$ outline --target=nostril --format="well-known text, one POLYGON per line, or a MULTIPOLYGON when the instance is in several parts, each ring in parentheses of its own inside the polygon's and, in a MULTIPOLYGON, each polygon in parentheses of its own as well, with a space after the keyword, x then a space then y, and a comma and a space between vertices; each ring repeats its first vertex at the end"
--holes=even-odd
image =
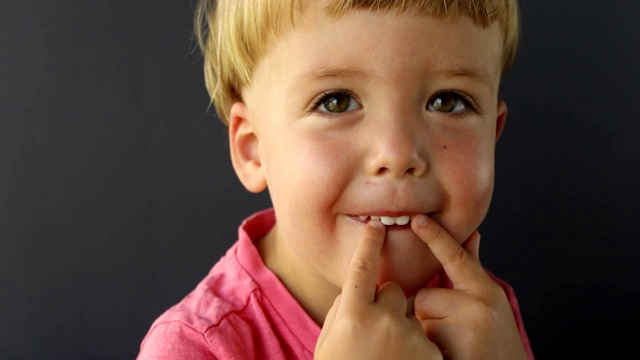
POLYGON ((383 175, 390 172, 390 170, 389 169, 385 167, 382 167, 378 169, 377 174, 378 175, 383 175))
POLYGON ((416 154, 410 157, 390 156, 381 157, 376 158, 370 163, 368 168, 371 174, 378 176, 389 176, 398 177, 409 176, 418 177, 423 176, 426 172, 428 167, 426 157, 416 154))
MULTIPOLYGON (((416 167, 410 167, 405 170, 404 173, 406 175, 416 176, 420 176, 420 174, 424 172, 423 171, 416 167)), ((377 171, 376 175, 384 175, 391 174, 393 171, 387 167, 379 167, 377 171)), ((398 171, 398 175, 402 175, 402 173, 398 171)))

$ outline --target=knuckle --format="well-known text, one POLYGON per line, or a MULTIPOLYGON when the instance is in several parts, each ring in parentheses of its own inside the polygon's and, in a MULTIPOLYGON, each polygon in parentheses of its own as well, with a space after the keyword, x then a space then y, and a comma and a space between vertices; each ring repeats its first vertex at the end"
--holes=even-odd
POLYGON ((471 332, 467 331, 464 335, 460 337, 462 342, 463 343, 465 348, 475 349, 484 347, 483 346, 483 340, 485 340, 483 336, 477 332, 471 332))
POLYGON ((358 273, 367 273, 373 270, 375 266, 373 262, 369 260, 360 258, 361 259, 355 259, 352 261, 351 268, 352 271, 358 273))
POLYGON ((468 313, 468 320, 469 324, 473 324, 476 326, 480 326, 490 321, 493 316, 492 310, 483 304, 479 303, 475 303, 475 306, 470 306, 468 313))
POLYGON ((509 301, 507 296, 502 287, 496 283, 493 283, 488 285, 485 289, 485 295, 487 303, 492 304, 507 304, 509 301))
POLYGON ((506 298, 506 294, 503 288, 497 283, 492 281, 488 284, 486 288, 488 293, 491 298, 496 300, 506 298))
POLYGON ((469 254, 463 247, 458 245, 458 246, 454 254, 452 255, 451 262, 457 264, 462 264, 466 263, 469 259, 469 254))
POLYGON ((438 240, 442 238, 444 234, 444 230, 441 226, 437 226, 435 230, 435 234, 433 235, 433 239, 438 240))

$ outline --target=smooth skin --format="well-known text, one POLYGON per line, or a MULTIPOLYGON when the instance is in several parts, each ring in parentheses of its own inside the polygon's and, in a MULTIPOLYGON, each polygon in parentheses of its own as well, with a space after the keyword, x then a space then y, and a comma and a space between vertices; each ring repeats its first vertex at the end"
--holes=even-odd
POLYGON ((411 227, 418 237, 426 244, 441 263, 447 275, 454 285, 453 289, 435 288, 423 289, 414 297, 415 315, 407 312, 407 300, 398 284, 388 282, 378 288, 376 284, 379 257, 385 238, 385 227, 378 221, 371 221, 366 227, 354 253, 341 295, 337 297, 327 317, 316 347, 315 359, 528 359, 517 328, 516 322, 507 298, 502 288, 491 279, 482 266, 478 257, 480 234, 476 231, 461 245, 436 222, 422 215, 412 217, 411 227))
MULTIPOLYGON (((324 16, 322 2, 308 1, 293 29, 277 38, 256 67, 251 85, 243 90, 243 102, 234 103, 230 113, 229 138, 232 162, 239 178, 248 190, 258 192, 268 189, 277 217, 276 225, 257 245, 266 266, 274 271, 315 322, 321 325, 341 289, 359 238, 366 224, 357 217, 371 215, 411 216, 418 214, 428 214, 461 243, 480 225, 488 210, 493 188, 495 142, 506 122, 506 105, 498 96, 500 73, 502 37, 498 24, 483 29, 465 17, 449 21, 410 13, 352 11, 335 20, 324 16), (433 109, 437 100, 453 104, 445 111, 433 109), (346 106, 337 111, 327 106, 332 101, 341 102, 346 106)), ((442 269, 429 249, 408 226, 389 227, 379 261, 378 285, 390 281, 400 285, 407 296, 412 296, 442 269)))
POLYGON ((453 289, 435 288, 426 288, 419 291, 414 302, 416 316, 420 321, 427 336, 438 345, 447 359, 529 359, 521 339, 511 307, 504 291, 487 273, 480 263, 478 255, 480 235, 476 230, 462 246, 436 222, 423 215, 413 216, 411 226, 414 231, 429 247, 440 263, 453 285, 453 289))
POLYGON ((315 359, 443 359, 442 355, 436 345, 426 337, 418 320, 411 314, 407 314, 407 301, 402 290, 398 284, 390 282, 385 283, 378 289, 376 281, 380 254, 386 233, 385 227, 380 221, 374 220, 367 225, 354 253, 341 295, 337 297, 326 318, 324 326, 316 346, 315 359))
POLYGON ((506 104, 499 97, 503 35, 497 23, 482 29, 466 16, 449 20, 412 13, 353 11, 335 19, 324 15, 325 1, 303 1, 294 28, 271 40, 267 51, 256 65, 251 84, 242 90, 242 101, 234 104, 229 113, 229 141, 232 164, 241 182, 251 192, 268 190, 278 221, 257 245, 262 258, 316 323, 323 328, 318 346, 318 358, 430 358, 519 359, 522 345, 506 296, 472 256, 458 255, 462 260, 452 260, 463 242, 466 254, 477 252, 477 229, 487 213, 493 190, 495 144, 506 122, 506 104), (413 225, 391 226, 380 232, 360 217, 375 216, 413 216, 413 225), (443 266, 456 287, 452 289, 424 289, 429 280, 441 273, 443 266), (415 297, 415 315, 407 315, 407 297, 415 297), (421 227, 414 221, 424 214, 433 220, 421 227))

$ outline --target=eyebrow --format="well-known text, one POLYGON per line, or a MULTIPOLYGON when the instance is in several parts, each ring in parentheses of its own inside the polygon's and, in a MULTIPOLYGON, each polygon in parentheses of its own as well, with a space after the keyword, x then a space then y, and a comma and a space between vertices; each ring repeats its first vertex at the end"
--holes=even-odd
POLYGON ((459 78, 457 77, 467 78, 481 85, 485 85, 489 86, 494 83, 494 77, 487 71, 479 69, 475 69, 467 67, 451 67, 436 71, 438 75, 449 78, 459 78))
POLYGON ((361 77, 366 77, 366 72, 358 69, 333 67, 321 67, 304 73, 296 79, 291 89, 294 91, 306 83, 311 82, 329 79, 354 78, 361 77))
MULTIPOLYGON (((362 77, 366 77, 367 73, 363 70, 351 68, 331 67, 320 67, 304 73, 298 77, 291 88, 294 91, 306 83, 328 79, 355 78, 362 77)), ((435 70, 433 74, 439 77, 452 78, 467 78, 479 85, 490 87, 494 82, 494 77, 487 71, 479 69, 475 69, 470 67, 457 67, 453 66, 435 70)))

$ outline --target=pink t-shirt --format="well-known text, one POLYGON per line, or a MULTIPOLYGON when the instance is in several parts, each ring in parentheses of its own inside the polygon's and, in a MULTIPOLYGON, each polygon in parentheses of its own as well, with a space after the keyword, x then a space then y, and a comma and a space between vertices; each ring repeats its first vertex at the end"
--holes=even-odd
MULTIPOLYGON (((264 264, 253 242, 262 238, 275 225, 275 216, 272 208, 254 214, 243 222, 239 229, 239 239, 227 252, 190 294, 155 320, 141 344, 138 360, 153 359, 312 359, 315 346, 321 329, 305 312, 275 275, 264 264)), ((504 288, 511 303, 523 341, 532 360, 533 358, 527 335, 523 326, 515 294, 510 286, 494 277, 504 288)))

